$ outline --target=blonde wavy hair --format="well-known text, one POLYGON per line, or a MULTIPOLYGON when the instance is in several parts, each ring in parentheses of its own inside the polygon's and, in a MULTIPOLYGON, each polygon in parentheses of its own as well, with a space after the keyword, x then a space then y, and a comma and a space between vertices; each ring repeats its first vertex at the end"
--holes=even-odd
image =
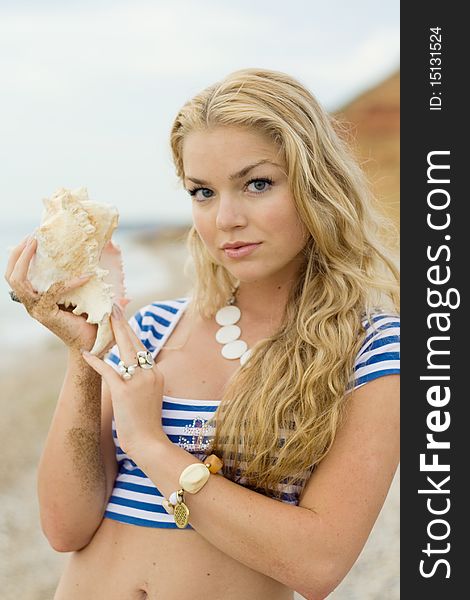
MULTIPOLYGON (((399 275, 393 250, 386 245, 382 233, 390 230, 390 223, 378 210, 365 175, 353 157, 339 123, 324 110, 308 90, 291 76, 272 70, 244 69, 235 72, 199 93, 184 105, 175 118, 171 131, 171 148, 178 178, 184 179, 182 152, 183 141, 190 131, 226 126, 246 128, 268 136, 281 151, 287 168, 288 181, 298 213, 310 234, 303 251, 304 261, 297 280, 291 289, 280 328, 276 333, 254 345, 250 359, 236 372, 228 383, 214 418, 215 434, 211 450, 224 458, 224 475, 279 499, 282 484, 302 482, 330 449, 343 416, 355 358, 365 337, 362 320, 378 310, 399 313, 399 275)), ((195 278, 192 293, 192 309, 209 318, 225 303, 238 283, 222 264, 214 261, 193 225, 188 234, 187 245, 195 278)))

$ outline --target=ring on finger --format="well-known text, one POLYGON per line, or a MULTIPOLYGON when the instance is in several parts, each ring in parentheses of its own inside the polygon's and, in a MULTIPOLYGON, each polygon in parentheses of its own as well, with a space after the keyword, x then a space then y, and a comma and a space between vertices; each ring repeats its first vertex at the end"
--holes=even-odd
POLYGON ((13 290, 10 290, 9 293, 11 300, 15 302, 21 303, 21 301, 17 295, 13 290))
POLYGON ((139 366, 143 369, 151 369, 154 365, 155 364, 154 359, 152 355, 149 351, 138 351, 136 356, 138 361, 138 366, 139 366))
POLYGON ((118 370, 120 375, 122 379, 126 380, 130 380, 137 370, 135 369, 140 365, 136 364, 131 365, 127 366, 121 360, 118 364, 118 370))

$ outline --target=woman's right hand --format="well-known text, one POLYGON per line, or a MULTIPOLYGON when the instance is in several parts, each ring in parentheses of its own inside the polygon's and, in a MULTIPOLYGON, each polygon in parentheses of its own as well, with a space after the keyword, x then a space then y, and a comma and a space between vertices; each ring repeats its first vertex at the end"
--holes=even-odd
POLYGON ((97 325, 88 323, 83 315, 75 315, 69 310, 61 309, 57 303, 66 291, 81 287, 90 279, 90 275, 79 277, 66 282, 56 282, 46 292, 40 293, 34 290, 27 277, 29 267, 37 246, 37 240, 32 236, 22 241, 11 253, 5 274, 5 278, 29 314, 60 338, 69 348, 76 350, 84 349, 90 350, 94 343, 96 337, 97 325))

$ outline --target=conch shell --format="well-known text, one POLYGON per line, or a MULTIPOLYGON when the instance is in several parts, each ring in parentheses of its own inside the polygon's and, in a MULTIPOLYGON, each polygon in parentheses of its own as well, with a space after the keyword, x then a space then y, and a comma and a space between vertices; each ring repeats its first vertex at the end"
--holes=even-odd
POLYGON ((34 289, 41 293, 47 291, 52 284, 59 281, 66 281, 85 274, 91 274, 91 278, 81 287, 66 293, 58 302, 67 308, 74 306, 73 313, 77 315, 87 314, 87 323, 98 324, 97 335, 91 353, 97 355, 101 354, 112 341, 113 337, 110 320, 113 303, 117 303, 123 308, 129 300, 125 298, 124 279, 120 249, 111 242, 111 236, 118 223, 118 211, 113 206, 89 201, 87 189, 83 188, 72 191, 61 187, 50 199, 44 199, 44 210, 41 224, 34 234, 38 241, 36 253, 29 268, 28 277, 34 289))

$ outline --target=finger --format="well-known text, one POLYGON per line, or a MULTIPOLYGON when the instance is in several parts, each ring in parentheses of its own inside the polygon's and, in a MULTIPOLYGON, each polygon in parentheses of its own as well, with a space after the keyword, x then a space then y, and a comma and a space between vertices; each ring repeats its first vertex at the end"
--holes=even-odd
POLYGON ((128 325, 123 312, 117 304, 114 304, 111 316, 111 323, 121 359, 126 365, 134 364, 136 360, 136 350, 128 331, 128 325))
POLYGON ((111 390, 113 385, 115 385, 121 381, 121 379, 117 372, 109 365, 98 357, 93 355, 87 351, 82 351, 82 355, 85 361, 99 374, 100 374, 111 390))
POLYGON ((27 275, 28 271, 32 258, 36 252, 37 244, 37 240, 32 236, 28 241, 26 245, 20 255, 12 271, 11 276, 12 281, 20 282, 21 283, 27 280, 27 275))
POLYGON ((47 292, 53 297, 55 301, 59 300, 70 292, 86 284, 93 277, 93 273, 88 273, 71 279, 67 281, 62 281, 58 282, 49 288, 47 292))
POLYGON ((30 312, 40 299, 40 294, 34 290, 29 282, 25 282, 21 284, 12 284, 12 288, 20 302, 24 305, 28 312, 30 312))
POLYGON ((34 289, 31 283, 27 278, 27 272, 31 259, 34 254, 36 246, 36 239, 32 243, 28 242, 21 253, 18 259, 14 265, 12 271, 9 275, 8 281, 13 291, 29 312, 33 306, 37 303, 41 296, 38 291, 34 289))
POLYGON ((16 264, 28 241, 29 236, 28 236, 18 244, 11 252, 7 265, 5 273, 5 279, 9 282, 11 275, 16 264))
POLYGON ((135 353, 140 352, 142 351, 147 352, 148 350, 132 329, 128 323, 127 325, 129 335, 131 339, 135 353))
POLYGON ((94 275, 91 273, 87 273, 71 279, 66 282, 65 283, 65 289, 66 291, 70 291, 79 287, 80 287, 90 280, 90 278, 94 275))
POLYGON ((123 326, 126 331, 135 353, 139 351, 147 351, 147 349, 139 338, 134 331, 127 320, 123 317, 123 326))
POLYGON ((126 307, 133 299, 134 298, 130 298, 126 297, 127 298, 120 298, 116 300, 116 302, 123 311, 124 311, 126 307))
POLYGON ((52 306, 61 303, 61 300, 65 297, 67 293, 87 283, 93 275, 91 274, 87 274, 72 279, 68 281, 60 281, 53 283, 43 295, 42 304, 52 306))

